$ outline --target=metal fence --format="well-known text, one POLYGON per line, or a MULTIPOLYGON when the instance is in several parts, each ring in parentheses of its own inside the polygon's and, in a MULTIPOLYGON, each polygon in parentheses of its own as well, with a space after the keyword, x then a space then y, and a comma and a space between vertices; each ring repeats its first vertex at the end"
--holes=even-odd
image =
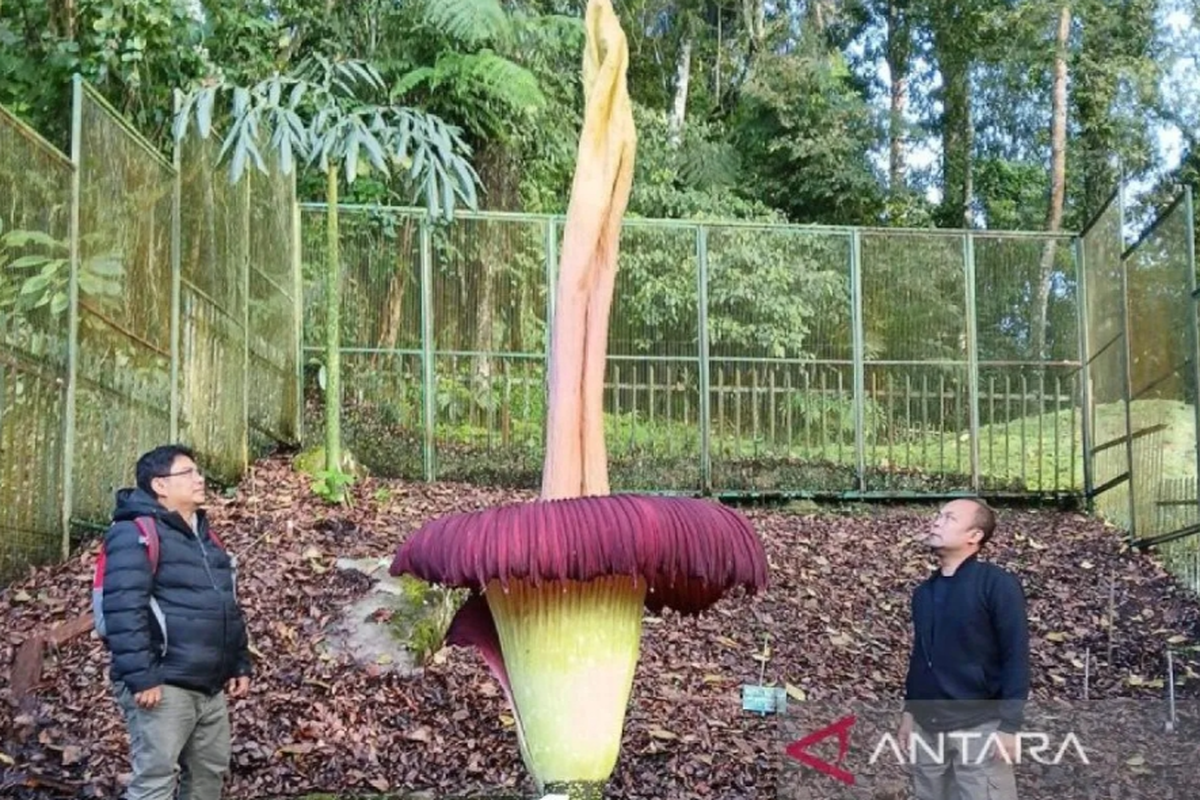
POLYGON ((1197 485, 1200 368, 1193 194, 1186 186, 1174 201, 1148 228, 1137 242, 1123 251, 1124 205, 1119 190, 1082 237, 1087 315, 1089 406, 1091 497, 1097 513, 1127 532, 1132 541, 1142 546, 1158 546, 1176 573, 1200 591, 1200 496, 1197 485))
MULTIPOLYGON (((995 232, 830 228, 628 219, 625 225, 610 336, 605 398, 610 470, 617 490, 857 496, 1080 494, 1084 491, 1082 374, 1076 240, 1073 236, 995 232)), ((451 224, 429 223, 413 210, 341 206, 343 425, 347 446, 376 473, 419 479, 463 479, 536 487, 541 470, 547 330, 563 219, 499 213, 459 214, 451 224)), ((303 204, 301 225, 306 276, 305 343, 309 362, 320 363, 323 326, 324 205, 303 204)), ((319 393, 311 380, 308 432, 320 432, 319 393)))
POLYGON ((73 541, 110 518, 115 488, 132 484, 135 458, 150 447, 177 439, 196 448, 205 471, 219 480, 236 480, 252 455, 271 441, 298 441, 300 420, 298 319, 301 312, 294 181, 257 175, 233 187, 213 164, 211 145, 188 141, 169 159, 157 151, 83 81, 73 86, 71 156, 64 155, 0 107, 0 407, 0 580, 27 566, 67 555, 73 541))

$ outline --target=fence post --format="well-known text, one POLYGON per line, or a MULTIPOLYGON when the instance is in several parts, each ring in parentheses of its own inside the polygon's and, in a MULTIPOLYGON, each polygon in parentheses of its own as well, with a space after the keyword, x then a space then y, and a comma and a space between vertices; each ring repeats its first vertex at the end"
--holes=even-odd
POLYGON ((700 440, 701 494, 709 494, 712 490, 710 374, 708 318, 708 268, 707 227, 701 223, 696 229, 697 284, 698 340, 699 426, 700 440))
POLYGON ((1092 408, 1090 366, 1090 333, 1089 329, 1086 254, 1083 237, 1074 237, 1074 249, 1077 278, 1077 316, 1080 371, 1081 439, 1085 504, 1089 514, 1094 511, 1092 492, 1094 488, 1092 445, 1092 408))
POLYGON ((862 305, 861 232, 856 227, 850 235, 850 266, 851 300, 853 412, 855 431, 855 448, 857 487, 859 492, 866 492, 865 381, 865 338, 862 305))
MULTIPOLYGON (((172 193, 171 244, 170 352, 169 378, 170 382, 170 416, 169 427, 171 442, 179 441, 179 423, 181 411, 181 402, 179 381, 180 367, 181 259, 181 237, 182 169, 181 142, 173 136, 173 153, 172 158, 174 170, 172 193)), ((173 92, 174 114, 178 114, 181 107, 180 91, 176 88, 173 92)))
POLYGON ((1128 279, 1124 247, 1124 234, 1126 222, 1124 196, 1124 173, 1122 169, 1121 182, 1118 186, 1117 195, 1119 218, 1119 228, 1117 236, 1118 266, 1120 280, 1121 320, 1123 343, 1120 353, 1122 358, 1123 396, 1125 411, 1125 446, 1127 458, 1128 490, 1129 541, 1136 539, 1136 478, 1133 452, 1132 399, 1132 359, 1129 312, 1128 279))
POLYGON ((242 462, 241 469, 243 473, 250 467, 250 350, 251 330, 250 307, 250 262, 252 219, 253 185, 253 171, 248 170, 244 173, 245 189, 245 204, 243 212, 243 257, 241 267, 243 312, 242 317, 243 328, 242 393, 242 462))
POLYGON ((70 557, 70 541, 73 506, 73 468, 76 431, 75 413, 79 363, 79 344, 78 339, 80 315, 79 301, 81 184, 82 112, 83 89, 81 76, 77 72, 72 78, 71 146, 71 160, 73 167, 70 187, 68 313, 67 348, 67 370, 63 417, 63 487, 61 517, 61 555, 64 560, 70 557))
POLYGON ((436 478, 435 452, 436 402, 434 351, 432 237, 429 219, 422 216, 420 224, 421 317, 423 425, 423 454, 424 476, 426 482, 433 482, 436 478))
MULTIPOLYGON (((1191 360, 1193 367, 1194 390, 1191 398, 1196 416, 1195 438, 1200 442, 1200 318, 1198 318, 1197 297, 1200 291, 1197 287, 1193 193, 1190 185, 1185 185, 1183 211, 1185 215, 1185 240, 1190 293, 1188 300, 1191 326, 1191 360)), ((1195 486, 1200 488, 1200 447, 1196 447, 1197 465, 1197 480, 1195 486)), ((1200 511, 1200 489, 1196 499, 1200 511)))
POLYGON ((967 335, 968 389, 971 483, 972 491, 978 493, 981 489, 979 388, 979 372, 977 316, 975 284, 976 277, 973 234, 968 230, 964 235, 965 298, 967 335))

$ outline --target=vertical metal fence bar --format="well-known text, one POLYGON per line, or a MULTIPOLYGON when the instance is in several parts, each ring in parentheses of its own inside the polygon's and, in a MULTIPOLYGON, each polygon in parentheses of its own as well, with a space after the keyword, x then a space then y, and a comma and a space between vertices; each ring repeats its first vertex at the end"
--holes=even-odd
MULTIPOLYGON (((248 470, 250 463, 250 347, 251 338, 250 293, 251 207, 253 200, 253 171, 248 171, 244 174, 245 192, 245 200, 243 212, 243 227, 241 233, 243 240, 241 272, 243 306, 242 311, 243 338, 242 379, 242 424, 241 428, 242 456, 242 471, 248 470)), ((204 180, 212 180, 212 174, 204 176, 204 180)))
POLYGON ((79 334, 80 312, 79 302, 81 181, 82 115, 83 86, 81 77, 77 72, 72 79, 71 132, 71 160, 73 168, 70 189, 68 315, 67 348, 67 370, 63 417, 63 472, 61 554, 64 560, 70 556, 70 540, 74 498, 73 494, 74 450, 76 431, 75 409, 79 366, 79 334))
MULTIPOLYGON (((1121 326, 1123 333, 1123 346, 1120 351, 1122 362, 1122 385, 1125 410, 1125 446, 1127 458, 1129 524, 1127 534, 1130 541, 1136 539, 1137 524, 1136 515, 1136 478, 1133 452, 1132 399, 1132 358, 1130 328, 1127 266, 1125 258, 1122 254, 1119 258, 1121 312, 1121 326)), ((1117 193, 1119 216, 1118 252, 1124 253, 1124 234, 1126 221, 1125 210, 1124 174, 1122 170, 1121 183, 1118 188, 1117 193)))
POLYGON ((422 217, 420 224, 421 325, 423 424, 423 460, 425 482, 433 482, 436 477, 435 450, 436 410, 436 396, 434 350, 432 237, 429 220, 422 217))
MULTIPOLYGON (((171 266, 170 355, 170 417, 169 428, 171 441, 179 441, 179 421, 181 409, 180 384, 180 362, 181 266, 182 257, 181 250, 182 160, 181 141, 175 137, 173 144, 173 162, 174 172, 172 190, 171 247, 170 261, 171 266)), ((173 93, 174 114, 178 114, 181 106, 181 93, 177 88, 173 93)))
POLYGON ((858 230, 851 232, 849 253, 850 263, 852 349, 853 415, 855 430, 855 456, 857 488, 860 492, 866 492, 865 391, 865 340, 862 310, 862 285, 861 236, 858 230))
POLYGON ((1076 292, 1079 360, 1079 382, 1080 386, 1079 397, 1081 408, 1081 440, 1085 503, 1090 514, 1094 509, 1092 491, 1094 487, 1093 459, 1091 450, 1092 440, 1091 376, 1089 363, 1090 347, 1088 312, 1088 294, 1086 274, 1086 250, 1083 237, 1074 237, 1074 251, 1077 279, 1077 294, 1076 292))
MULTIPOLYGON (((1196 426, 1195 435, 1200 441, 1200 316, 1197 309, 1197 286, 1194 217, 1194 200, 1191 185, 1185 185, 1184 190, 1185 238, 1190 294, 1188 300, 1191 328, 1191 359, 1193 367, 1194 393, 1191 399, 1193 403, 1196 416, 1196 426)), ((1195 485, 1200 488, 1200 446, 1196 450, 1198 478, 1195 485)), ((1196 498, 1200 509, 1200 490, 1196 498)))
MULTIPOLYGON (((543 383, 548 393, 549 387, 549 365, 551 353, 551 334, 556 306, 557 244, 557 227, 555 218, 551 216, 547 220, 545 247, 545 271, 547 286, 546 310, 545 361, 543 372, 543 383)), ((543 429, 547 418, 544 413, 543 418, 543 429)))
POLYGON ((708 271, 707 226, 701 225, 696 228, 698 340, 699 422, 701 467, 701 492, 708 495, 712 490, 710 376, 708 317, 708 271))
POLYGON ((979 371, 977 317, 975 282, 976 277, 973 233, 967 232, 964 236, 965 303, 967 334, 969 429, 970 442, 971 490, 978 493, 981 489, 980 438, 979 382, 979 371))
POLYGON ((303 441, 304 435, 304 301, 302 216, 299 201, 295 191, 295 173, 293 173, 292 244, 292 280, 293 290, 294 336, 293 347, 295 356, 294 385, 293 390, 295 394, 294 418, 291 423, 297 445, 303 441))

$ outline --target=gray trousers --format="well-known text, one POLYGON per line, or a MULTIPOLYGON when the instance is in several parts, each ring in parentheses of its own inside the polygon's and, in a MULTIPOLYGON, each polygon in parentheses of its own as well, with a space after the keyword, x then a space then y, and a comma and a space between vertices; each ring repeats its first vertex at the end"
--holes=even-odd
POLYGON ((160 703, 150 710, 138 707, 131 692, 119 682, 115 688, 119 704, 124 714, 129 734, 133 777, 126 794, 126 800, 170 800, 175 797, 178 780, 178 800, 219 800, 230 764, 230 727, 225 695, 221 692, 211 696, 164 684, 160 703))
POLYGON ((988 739, 997 731, 997 723, 993 722, 961 730, 941 733, 927 731, 916 724, 910 749, 912 756, 912 781, 916 800, 1017 800, 1017 795, 1013 765, 994 752, 984 753, 994 742, 988 739))

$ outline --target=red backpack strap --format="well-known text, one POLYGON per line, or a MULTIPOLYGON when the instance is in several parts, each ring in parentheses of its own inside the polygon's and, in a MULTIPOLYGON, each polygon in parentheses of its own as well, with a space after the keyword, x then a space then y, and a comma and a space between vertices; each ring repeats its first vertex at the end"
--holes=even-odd
POLYGON ((216 532, 210 528, 207 528, 207 533, 209 537, 219 548, 223 550, 227 550, 227 549, 223 542, 216 532))
POLYGON ((152 517, 145 516, 136 518, 135 523, 145 538, 148 557, 150 561, 152 574, 157 573, 160 551, 160 544, 157 529, 156 520, 152 517))

